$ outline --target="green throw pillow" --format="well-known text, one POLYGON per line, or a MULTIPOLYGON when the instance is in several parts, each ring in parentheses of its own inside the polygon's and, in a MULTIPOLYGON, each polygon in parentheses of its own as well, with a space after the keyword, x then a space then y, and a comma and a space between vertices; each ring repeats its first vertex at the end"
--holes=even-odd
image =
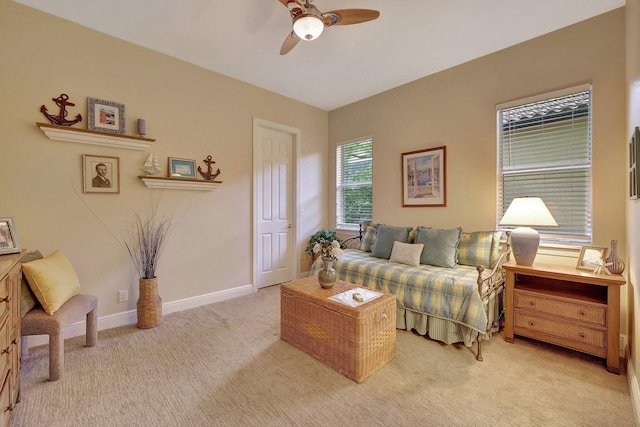
POLYGON ((406 244, 409 233, 411 231, 411 227, 403 227, 383 225, 378 225, 377 229, 375 242, 372 251, 372 256, 379 258, 389 259, 395 240, 406 244))
POLYGON ((425 245, 421 255, 420 264, 424 264, 442 267, 452 268, 456 266, 458 254, 458 246, 462 230, 460 227, 452 229, 435 229, 418 227, 416 238, 416 243, 421 243, 425 245))

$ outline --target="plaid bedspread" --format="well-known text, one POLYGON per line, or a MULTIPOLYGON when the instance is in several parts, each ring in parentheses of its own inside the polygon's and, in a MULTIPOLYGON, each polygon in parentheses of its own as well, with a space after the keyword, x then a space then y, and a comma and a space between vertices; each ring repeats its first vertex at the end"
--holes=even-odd
MULTIPOLYGON (((347 281, 365 287, 395 294, 400 307, 456 322, 482 333, 487 329, 487 318, 477 286, 477 271, 475 267, 458 265, 454 268, 445 268, 426 265, 414 267, 374 257, 370 253, 355 249, 346 249, 343 254, 333 265, 337 272, 339 280, 347 281)), ((310 275, 315 276, 322 267, 322 259, 318 258, 312 266, 310 275)))

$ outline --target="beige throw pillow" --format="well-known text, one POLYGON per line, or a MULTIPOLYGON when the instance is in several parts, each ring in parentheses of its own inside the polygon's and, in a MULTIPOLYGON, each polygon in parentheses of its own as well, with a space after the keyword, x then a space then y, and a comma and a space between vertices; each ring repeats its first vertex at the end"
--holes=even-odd
POLYGON ((418 244, 412 244, 396 241, 394 242, 389 262, 395 262, 400 263, 412 266, 420 266, 420 259, 424 246, 422 243, 418 244))

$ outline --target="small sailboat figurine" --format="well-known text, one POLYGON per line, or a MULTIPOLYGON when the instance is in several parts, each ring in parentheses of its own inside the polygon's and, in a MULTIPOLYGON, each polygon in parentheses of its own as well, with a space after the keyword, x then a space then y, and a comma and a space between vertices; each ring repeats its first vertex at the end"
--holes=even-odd
POLYGON ((146 175, 153 175, 161 171, 161 170, 157 157, 154 153, 150 153, 149 157, 148 157, 143 166, 143 170, 148 174, 146 175))

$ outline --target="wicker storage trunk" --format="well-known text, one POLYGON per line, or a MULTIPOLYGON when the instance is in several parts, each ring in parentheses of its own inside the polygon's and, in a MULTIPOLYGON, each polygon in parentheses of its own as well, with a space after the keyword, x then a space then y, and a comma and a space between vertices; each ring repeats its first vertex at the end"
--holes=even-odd
POLYGON ((394 357, 396 341, 396 297, 392 294, 386 294, 354 308, 347 305, 327 299, 332 296, 349 290, 357 286, 348 282, 338 281, 333 289, 321 289, 316 277, 309 277, 281 285, 281 339, 300 349, 356 382, 360 383, 394 357))

